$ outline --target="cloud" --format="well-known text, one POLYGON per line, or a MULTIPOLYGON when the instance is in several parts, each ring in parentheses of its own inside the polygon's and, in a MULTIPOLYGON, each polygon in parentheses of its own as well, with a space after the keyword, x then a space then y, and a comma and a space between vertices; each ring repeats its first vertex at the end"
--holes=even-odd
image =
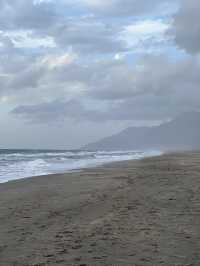
MULTIPOLYGON (((103 134, 108 134, 121 129, 120 125, 127 126, 144 121, 151 125, 157 120, 161 121, 186 111, 200 110, 200 92, 199 88, 200 80, 200 64, 198 60, 200 45, 199 15, 200 11, 199 1, 192 0, 92 0, 0 0, 0 87, 1 121, 6 131, 10 131, 10 139, 6 133, 2 143, 14 143, 12 131, 22 131, 21 144, 15 143, 23 146, 23 139, 34 139, 38 143, 33 131, 37 130, 39 139, 42 135, 45 142, 50 129, 55 129, 53 136, 55 143, 58 138, 61 144, 67 139, 74 144, 85 135, 88 141, 103 134), (62 130, 55 123, 65 127, 62 142, 58 136, 62 130), (70 138, 65 137, 71 127, 70 138), (186 56, 182 49, 191 54, 186 56), (175 5, 179 1, 180 9, 175 5), (105 133, 105 124, 108 129, 105 133), (24 132, 30 132, 26 136, 24 132)), ((48 143, 52 146, 53 140, 49 138, 48 143)))
POLYGON ((57 15, 56 11, 55 6, 52 1, 46 2, 47 1, 39 3, 41 4, 37 4, 33 1, 21 0, 14 0, 16 1, 9 0, 1 1, 0 4, 1 8, 0 13, 0 30, 16 30, 14 29, 23 30, 31 29, 34 30, 45 30, 50 27, 55 23, 57 19, 57 15))
POLYGON ((106 23, 93 20, 87 20, 83 19, 78 21, 76 20, 68 21, 68 24, 62 24, 54 29, 53 35, 57 44, 62 47, 71 46, 73 50, 83 53, 91 54, 98 53, 114 53, 126 50, 126 45, 125 41, 120 40, 116 38, 118 36, 120 29, 119 27, 115 27, 111 25, 107 25, 106 23))
POLYGON ((70 116, 71 113, 76 114, 76 112, 77 108, 80 112, 82 109, 80 104, 75 102, 67 102, 55 100, 51 102, 47 102, 35 105, 30 105, 28 106, 26 105, 15 108, 12 112, 14 114, 18 116, 22 116, 24 119, 28 119, 30 121, 34 123, 51 123, 56 120, 58 121, 62 121, 65 117, 70 116))
MULTIPOLYGON (((151 20, 141 21, 134 23, 126 19, 127 12, 135 16, 140 9, 148 11, 156 6, 160 6, 160 1, 156 0, 152 0, 147 2, 143 0, 141 1, 130 0, 122 1, 121 0, 101 1, 96 0, 92 1, 86 0, 67 1, 63 0, 53 1, 35 1, 19 0, 13 1, 10 0, 1 2, 2 6, 0 13, 0 27, 1 35, 8 37, 12 42, 15 47, 23 49, 38 49, 51 48, 59 49, 63 51, 70 48, 82 55, 87 55, 96 56, 106 54, 111 54, 124 53, 134 49, 136 53, 146 50, 153 51, 152 47, 160 44, 163 40, 163 34, 167 26, 164 22, 151 20), (95 15, 100 10, 109 14, 109 19, 100 17, 95 15), (116 21, 115 15, 119 12, 125 13, 123 19, 116 21), (85 7, 94 9, 94 15, 89 15, 90 10, 85 9, 85 7), (68 15, 71 9, 71 16, 68 15), (148 45, 148 49, 144 48, 148 45)), ((169 0, 162 2, 167 4, 169 0)))
MULTIPOLYGON (((118 0, 108 1, 82 1, 82 3, 95 13, 93 16, 84 16, 76 13, 71 17, 65 16, 59 9, 65 1, 43 1, 37 4, 31 1, 19 0, 15 2, 7 1, 1 2, 3 11, 7 10, 8 19, 2 18, 4 22, 3 31, 0 35, 0 61, 0 97, 12 105, 12 114, 19 118, 36 123, 46 123, 68 119, 74 120, 99 121, 149 119, 162 119, 187 110, 199 109, 199 101, 200 95, 199 88, 200 80, 199 75, 200 67, 198 62, 195 58, 177 59, 172 62, 165 56, 142 56, 146 51, 151 50, 151 54, 159 47, 163 47, 168 40, 165 34, 170 25, 167 19, 143 18, 130 20, 130 16, 135 16, 147 12, 151 12, 154 7, 160 6, 160 1, 122 1, 118 0), (130 54, 135 52, 139 53, 140 48, 140 59, 131 58, 130 54), (55 45, 50 47, 48 37, 55 45), (29 44, 35 40, 35 46, 29 44), (30 14, 30 21, 27 15, 30 14), (106 17, 109 13, 111 17, 106 17)), ((181 14, 190 12, 190 5, 183 0, 183 5, 175 17, 173 27, 178 29, 178 25, 184 21, 181 14)), ((177 29, 176 36, 177 43, 189 51, 198 51, 192 46, 186 46, 178 37, 180 33, 177 29)), ((199 32, 195 31, 193 35, 196 39, 199 32)), ((187 32, 188 27, 184 26, 182 31, 187 32)), ((194 43, 191 37, 188 42, 194 43)), ((197 38, 194 45, 198 46, 197 38)), ((81 3, 77 0, 76 4, 81 3)))
POLYGON ((158 51, 162 50, 163 45, 167 44, 168 39, 165 33, 169 27, 169 22, 159 19, 154 19, 134 21, 135 22, 126 21, 116 24, 108 23, 105 21, 101 21, 94 18, 86 18, 78 20, 70 20, 65 24, 57 25, 51 33, 54 37, 56 43, 59 47, 63 48, 67 46, 71 48, 82 55, 90 55, 95 56, 95 55, 127 53, 129 52, 140 53, 158 51))
POLYGON ((168 37, 167 39, 166 33, 170 26, 169 22, 166 22, 160 19, 158 20, 152 20, 148 19, 150 20, 145 20, 137 21, 131 24, 126 25, 122 31, 121 30, 120 37, 124 40, 125 40, 129 49, 135 51, 133 52, 144 53, 148 51, 152 52, 154 51, 158 51, 162 50, 163 46, 168 42, 168 37))
MULTIPOLYGON (((153 57, 155 56, 148 56, 139 61, 135 67, 129 66, 122 61, 112 61, 95 64, 89 68, 85 69, 84 80, 80 72, 81 66, 74 68, 74 78, 76 75, 76 82, 84 83, 85 91, 79 91, 79 96, 74 97, 72 92, 72 100, 60 100, 45 102, 39 104, 18 106, 12 113, 26 119, 26 120, 43 123, 47 123, 51 120, 55 122, 69 118, 73 120, 106 121, 120 120, 118 121, 128 120, 132 121, 137 119, 144 120, 154 120, 170 118, 182 112, 200 109, 200 105, 199 101, 200 95, 199 87, 200 79, 199 75, 200 65, 198 61, 193 58, 176 62, 172 62, 163 56, 153 57)), ((66 82, 65 77, 62 81, 66 82)))
POLYGON ((0 67, 0 98, 6 97, 11 104, 15 105, 18 103, 28 102, 31 104, 42 102, 46 100, 50 101, 56 98, 63 99, 70 99, 73 93, 74 98, 78 93, 78 90, 81 90, 81 84, 86 78, 84 68, 77 64, 78 56, 70 51, 65 53, 59 52, 40 54, 25 54, 21 52, 21 50, 12 48, 7 50, 3 49, 2 53, 0 53, 0 58, 1 62, 0 67))
POLYGON ((35 57, 31 55, 26 55, 22 54, 17 50, 16 50, 11 46, 10 48, 6 47, 0 54, 1 63, 0 68, 0 95, 7 96, 12 94, 17 95, 19 90, 22 90, 30 88, 36 88, 38 84, 39 80, 42 76, 44 72, 44 69, 38 65, 35 57))
POLYGON ((151 13, 160 7, 162 7, 167 4, 171 2, 170 0, 163 1, 157 0, 148 0, 150 1, 143 0, 137 1, 139 0, 109 0, 111 1, 103 0, 79 0, 88 7, 90 11, 97 15, 97 14, 105 16, 135 16, 147 14, 151 13))
POLYGON ((89 16, 64 16, 63 11, 73 7, 72 3, 64 3, 61 1, 56 2, 54 1, 44 1, 37 3, 34 1, 19 0, 13 1, 9 0, 2 3, 2 8, 0 11, 0 31, 1 35, 9 38, 15 47, 22 48, 53 48, 63 50, 69 49, 71 47, 75 51, 84 54, 107 53, 115 53, 127 50, 126 49, 126 42, 117 38, 117 37, 122 27, 112 25, 89 16))
POLYGON ((27 31, 21 30, 23 31, 11 31, 3 32, 0 34, 4 37, 7 37, 13 44, 16 48, 26 49, 30 49, 49 48, 55 48, 55 43, 53 38, 49 36, 41 36, 43 37, 38 36, 31 31, 27 31))
POLYGON ((173 25, 170 31, 169 30, 169 34, 173 36, 175 42, 180 48, 185 50, 189 53, 194 54, 196 54, 200 52, 200 25, 199 21, 200 7, 200 1, 198 0, 182 0, 181 2, 181 6, 178 12, 175 14, 174 19, 173 25))
POLYGON ((16 116, 21 117, 27 121, 38 124, 56 123, 65 121, 68 117, 69 118, 77 120, 81 120, 84 119, 92 121, 94 118, 94 122, 98 116, 101 120, 101 114, 93 110, 90 110, 85 107, 81 102, 75 100, 67 101, 63 101, 55 100, 51 102, 46 102, 41 104, 35 105, 28 105, 20 106, 14 109, 11 113, 16 116))
POLYGON ((41 61, 41 64, 46 65, 47 68, 52 69, 63 67, 63 66, 71 64, 76 60, 77 56, 76 54, 65 53, 65 54, 58 55, 52 54, 48 55, 43 57, 41 61))

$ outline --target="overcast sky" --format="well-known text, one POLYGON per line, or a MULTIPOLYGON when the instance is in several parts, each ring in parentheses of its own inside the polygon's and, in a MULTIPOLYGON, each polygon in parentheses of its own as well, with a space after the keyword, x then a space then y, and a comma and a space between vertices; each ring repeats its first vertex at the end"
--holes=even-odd
POLYGON ((200 110, 200 64, 199 60, 200 46, 200 0, 61 0, 0 0, 0 148, 77 148, 84 144, 119 131, 129 126, 154 125, 187 111, 200 110))

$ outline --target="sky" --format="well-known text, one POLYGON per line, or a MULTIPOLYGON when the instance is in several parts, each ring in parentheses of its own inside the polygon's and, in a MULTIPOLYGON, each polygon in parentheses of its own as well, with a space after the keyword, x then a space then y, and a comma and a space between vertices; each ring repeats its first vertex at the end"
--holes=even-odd
POLYGON ((60 0, 0 0, 0 148, 43 148, 66 149, 78 148, 85 144, 113 134, 131 126, 149 126, 156 125, 185 112, 200 110, 200 63, 199 59, 200 47, 200 0, 60 0))

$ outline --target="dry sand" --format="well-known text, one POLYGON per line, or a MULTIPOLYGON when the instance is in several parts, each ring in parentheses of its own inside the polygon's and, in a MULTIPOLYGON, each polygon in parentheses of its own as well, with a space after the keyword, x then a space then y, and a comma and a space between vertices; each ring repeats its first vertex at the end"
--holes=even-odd
POLYGON ((155 266, 159 265, 170 266, 200 266, 200 153, 193 153, 172 154, 138 161, 132 161, 112 164, 98 168, 85 170, 79 173, 47 176, 27 179, 0 185, 0 266, 43 266, 47 265, 54 266, 95 266, 99 265, 108 266, 155 266))

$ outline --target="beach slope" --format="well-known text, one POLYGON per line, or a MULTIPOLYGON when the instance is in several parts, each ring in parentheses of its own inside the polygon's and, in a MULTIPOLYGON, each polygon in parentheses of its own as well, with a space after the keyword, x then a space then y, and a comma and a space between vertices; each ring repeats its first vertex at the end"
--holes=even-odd
POLYGON ((99 266, 155 266, 159 265, 170 266, 200 266, 200 153, 196 152, 172 154, 135 161, 120 162, 76 173, 38 177, 11 182, 0 185, 0 266, 68 266, 99 266))

